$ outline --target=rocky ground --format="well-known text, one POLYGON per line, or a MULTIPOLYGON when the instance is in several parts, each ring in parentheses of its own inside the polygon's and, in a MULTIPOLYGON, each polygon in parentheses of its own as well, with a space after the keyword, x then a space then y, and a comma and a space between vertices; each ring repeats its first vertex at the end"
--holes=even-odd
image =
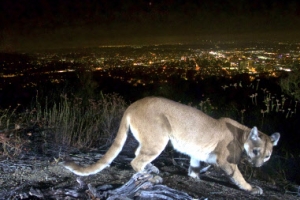
MULTIPOLYGON (((134 174, 137 176, 129 164, 134 155, 130 149, 124 149, 111 165, 98 174, 79 178, 61 166, 61 161, 67 157, 72 159, 82 164, 89 164, 95 162, 104 154, 107 147, 102 150, 97 149, 81 152, 75 149, 67 149, 59 145, 51 144, 47 149, 23 152, 20 155, 9 158, 6 156, 0 156, 0 199, 104 199, 108 198, 113 199, 118 199, 112 197, 116 188, 125 187, 140 187, 138 191, 131 192, 127 199, 148 199, 137 196, 141 190, 151 192, 147 195, 161 194, 155 199, 172 199, 176 198, 187 199, 274 199, 296 200, 300 198, 299 186, 289 187, 285 184, 270 180, 266 181, 262 179, 254 178, 249 179, 249 174, 244 175, 250 184, 259 186, 264 190, 264 194, 260 196, 253 196, 239 189, 229 181, 225 175, 221 171, 214 167, 212 167, 201 176, 201 180, 196 180, 187 176, 188 158, 178 154, 170 153, 170 150, 163 153, 153 164, 161 170, 159 175, 164 182, 150 185, 147 180, 143 182, 141 176, 135 179, 134 183, 129 182, 134 174)), ((122 194, 120 199, 126 199, 122 194)), ((147 196, 151 199, 156 198, 147 196)))

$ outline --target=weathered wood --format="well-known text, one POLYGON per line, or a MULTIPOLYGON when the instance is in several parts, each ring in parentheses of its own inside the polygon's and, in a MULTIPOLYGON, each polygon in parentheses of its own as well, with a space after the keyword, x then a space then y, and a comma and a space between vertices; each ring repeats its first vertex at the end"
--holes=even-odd
POLYGON ((132 177, 128 182, 121 187, 114 190, 107 191, 102 193, 98 198, 107 198, 108 200, 123 199, 181 199, 185 200, 194 199, 187 194, 183 192, 175 190, 166 186, 160 184, 162 181, 161 177, 150 174, 136 173, 132 177))
POLYGON ((66 199, 64 198, 73 199, 87 199, 87 198, 95 200, 102 199, 112 200, 123 199, 121 200, 132 199, 144 200, 151 199, 164 199, 168 200, 175 199, 190 200, 194 199, 187 194, 183 192, 173 189, 161 184, 162 182, 162 178, 158 176, 146 173, 137 173, 132 176, 130 180, 119 188, 113 189, 111 185, 105 185, 96 188, 90 184, 86 184, 79 178, 77 178, 78 186, 70 188, 63 188, 53 189, 53 187, 43 188, 42 189, 38 183, 32 183, 28 182, 21 185, 7 192, 2 194, 5 198, 12 199, 10 198, 25 199, 34 197, 40 199, 66 199))

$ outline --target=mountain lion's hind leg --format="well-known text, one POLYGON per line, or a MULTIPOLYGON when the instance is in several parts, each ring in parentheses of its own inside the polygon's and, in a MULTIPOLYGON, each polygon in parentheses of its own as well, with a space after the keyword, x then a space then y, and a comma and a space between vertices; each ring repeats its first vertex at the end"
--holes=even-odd
POLYGON ((198 179, 200 179, 199 175, 200 169, 200 161, 191 157, 190 161, 190 165, 188 171, 188 175, 193 178, 198 179))
POLYGON ((164 149, 167 144, 168 140, 169 139, 160 138, 160 142, 146 143, 148 144, 144 146, 140 145, 137 150, 136 153, 136 157, 131 161, 131 165, 136 172, 144 172, 146 173, 153 172, 158 174, 160 172, 159 171, 155 166, 151 164, 152 161, 157 158, 164 149))

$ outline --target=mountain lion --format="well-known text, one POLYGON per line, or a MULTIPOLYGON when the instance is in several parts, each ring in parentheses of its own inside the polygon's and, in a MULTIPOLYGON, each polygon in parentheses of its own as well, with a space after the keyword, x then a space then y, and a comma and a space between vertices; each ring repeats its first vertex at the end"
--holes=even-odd
POLYGON ((256 167, 260 167, 265 162, 269 160, 271 155, 273 146, 277 145, 280 135, 279 133, 274 133, 270 137, 261 132, 255 127, 251 129, 231 119, 227 118, 214 119, 199 110, 195 108, 172 101, 164 98, 156 97, 146 97, 130 105, 124 113, 117 135, 112 145, 103 157, 96 163, 90 166, 82 167, 72 162, 65 162, 64 167, 70 170, 77 175, 84 176, 97 173, 109 166, 122 149, 130 130, 140 144, 135 153, 136 157, 132 160, 131 165, 135 171, 141 172, 151 168, 151 171, 158 173, 160 171, 150 163, 158 157, 170 140, 176 150, 191 157, 188 175, 198 179, 200 168, 200 161, 216 165, 224 171, 239 188, 248 191, 252 194, 262 194, 262 189, 256 186, 254 187, 247 183, 243 177, 237 166, 244 152, 251 164, 256 167))

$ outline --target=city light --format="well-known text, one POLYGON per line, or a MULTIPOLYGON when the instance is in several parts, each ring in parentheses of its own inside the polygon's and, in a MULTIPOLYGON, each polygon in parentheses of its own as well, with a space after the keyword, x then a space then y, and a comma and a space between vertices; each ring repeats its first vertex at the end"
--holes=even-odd
POLYGON ((2 69, 0 73, 1 80, 9 79, 9 81, 2 81, 0 88, 18 78, 23 77, 25 81, 19 84, 25 84, 21 87, 29 87, 36 85, 37 77, 44 75, 53 83, 57 83, 64 82, 72 74, 80 73, 84 71, 97 73, 97 77, 107 77, 129 83, 133 86, 143 86, 157 82, 172 82, 170 79, 176 74, 184 80, 189 80, 193 81, 202 80, 206 77, 213 76, 224 76, 229 78, 237 74, 246 73, 253 75, 263 73, 268 76, 278 77, 279 71, 288 72, 299 69, 300 55, 299 44, 290 45, 286 44, 273 43, 259 46, 257 44, 239 48, 223 45, 223 47, 219 44, 217 49, 205 48, 200 45, 188 46, 190 45, 172 45, 138 46, 109 46, 93 48, 76 49, 54 52, 39 52, 28 55, 30 59, 22 58, 27 54, 22 54, 20 62, 17 55, 16 60, 1 60, 0 65, 2 69), (270 49, 276 49, 273 53, 270 49))

